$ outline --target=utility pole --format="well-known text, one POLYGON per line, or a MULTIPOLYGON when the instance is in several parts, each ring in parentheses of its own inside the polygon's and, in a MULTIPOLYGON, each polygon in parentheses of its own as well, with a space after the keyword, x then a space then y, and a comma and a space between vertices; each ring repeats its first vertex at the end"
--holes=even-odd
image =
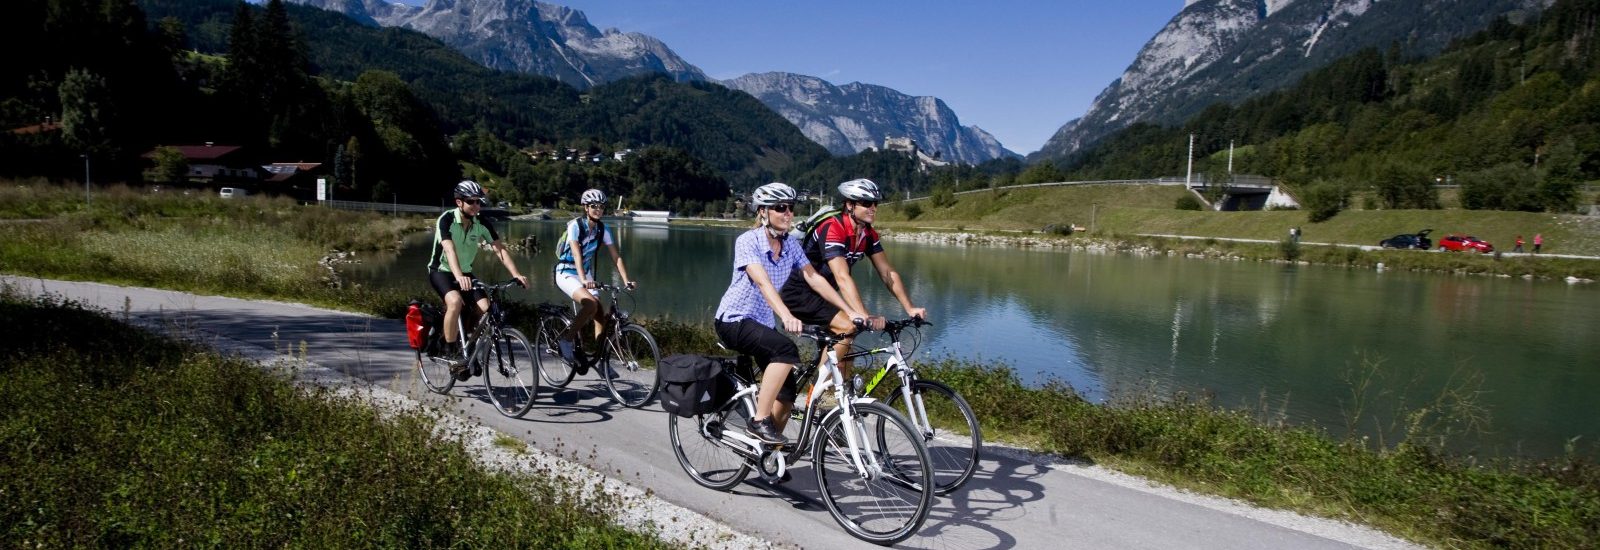
POLYGON ((83 158, 83 208, 90 206, 90 153, 86 152, 79 156, 83 158))
POLYGON ((1194 143, 1194 134, 1190 134, 1189 139, 1188 156, 1185 182, 1187 187, 1192 187, 1192 167, 1194 143))
POLYGON ((1229 152, 1228 161, 1228 173, 1231 179, 1233 172, 1234 141, 1230 140, 1229 152))

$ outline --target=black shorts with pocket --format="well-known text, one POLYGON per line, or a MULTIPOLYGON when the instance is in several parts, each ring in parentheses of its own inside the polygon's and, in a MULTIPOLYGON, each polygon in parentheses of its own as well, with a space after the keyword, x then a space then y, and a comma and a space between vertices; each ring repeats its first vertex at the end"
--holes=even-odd
MULTIPOLYGON (((452 273, 447 271, 435 271, 429 274, 429 282, 441 299, 449 292, 462 290, 452 273)), ((462 293, 465 300, 474 303, 478 300, 488 298, 485 291, 480 289, 462 293)), ((471 272, 464 275, 475 281, 478 280, 471 272)))
POLYGON ((791 276, 780 290, 780 296, 785 305, 795 317, 804 323, 810 325, 828 326, 832 324, 834 317, 839 313, 839 309, 830 303, 814 290, 804 281, 804 277, 791 276))
MULTIPOLYGON (((775 329, 750 319, 742 319, 735 322, 724 322, 719 320, 714 323, 714 331, 723 345, 734 351, 754 357, 757 368, 763 369, 771 363, 784 363, 797 366, 800 361, 799 351, 794 342, 775 329)), ((777 397, 779 401, 792 404, 797 396, 797 385, 794 370, 792 368, 777 397)))

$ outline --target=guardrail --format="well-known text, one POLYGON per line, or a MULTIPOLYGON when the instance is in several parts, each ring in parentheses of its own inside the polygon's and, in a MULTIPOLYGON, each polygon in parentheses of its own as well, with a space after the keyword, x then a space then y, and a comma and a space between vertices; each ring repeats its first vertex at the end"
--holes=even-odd
MULTIPOLYGON (((1029 188, 1063 186, 1094 185, 1112 185, 1116 184, 1131 185, 1183 185, 1184 180, 1176 178, 1152 178, 1150 179, 1127 179, 1040 183, 1032 184, 1013 185, 995 188, 987 188, 954 192, 953 195, 960 195, 985 192, 1005 191, 1029 188)), ((914 202, 931 198, 931 196, 922 196, 890 202, 914 202)))

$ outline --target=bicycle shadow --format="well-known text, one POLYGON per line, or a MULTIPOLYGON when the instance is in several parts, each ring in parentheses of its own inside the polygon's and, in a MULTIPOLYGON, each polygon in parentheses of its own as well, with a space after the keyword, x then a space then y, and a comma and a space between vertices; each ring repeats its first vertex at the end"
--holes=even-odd
MULTIPOLYGON (((1045 487, 1037 481, 1053 469, 1053 465, 1015 458, 1009 453, 996 453, 985 447, 974 475, 961 488, 949 495, 935 496, 932 508, 919 533, 895 546, 909 548, 942 549, 999 549, 1016 547, 1019 541, 999 527, 1008 521, 1018 519, 1027 514, 1026 504, 1045 500, 1045 487)), ((736 495, 784 500, 797 510, 821 515, 818 521, 833 523, 816 482, 816 471, 809 460, 790 467, 791 482, 771 484, 756 472, 744 483, 728 492, 736 495)), ((1065 460, 1064 464, 1087 464, 1087 461, 1065 460)))

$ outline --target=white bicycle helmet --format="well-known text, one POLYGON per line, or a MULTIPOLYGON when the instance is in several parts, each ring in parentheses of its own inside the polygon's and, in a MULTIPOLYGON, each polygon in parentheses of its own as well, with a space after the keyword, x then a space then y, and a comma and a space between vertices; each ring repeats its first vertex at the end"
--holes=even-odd
POLYGON ((477 182, 470 180, 463 180, 454 186, 454 195, 456 198, 471 199, 482 199, 486 194, 483 188, 477 182))
POLYGON ((780 182, 773 182, 757 188, 751 195, 752 204, 757 207, 770 206, 781 202, 794 203, 797 199, 797 192, 792 187, 780 182))
POLYGON ((603 191, 596 189, 589 189, 582 194, 580 200, 580 204, 586 205, 596 203, 604 204, 606 202, 607 198, 603 191))
POLYGON ((840 194, 847 200, 860 202, 865 201, 877 202, 882 200, 882 196, 876 183, 867 178, 859 178, 841 183, 838 187, 840 194))

